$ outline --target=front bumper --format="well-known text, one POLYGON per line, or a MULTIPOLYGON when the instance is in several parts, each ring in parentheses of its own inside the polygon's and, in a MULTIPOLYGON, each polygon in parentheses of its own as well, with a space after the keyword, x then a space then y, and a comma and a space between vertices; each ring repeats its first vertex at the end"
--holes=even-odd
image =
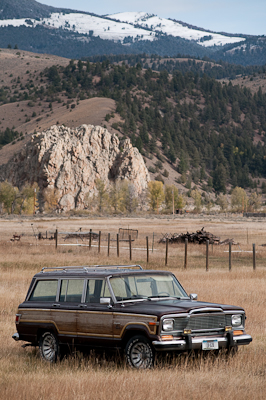
POLYGON ((240 345, 248 345, 252 341, 252 337, 250 335, 246 334, 241 335, 237 336, 233 336, 232 332, 228 332, 226 336, 221 337, 215 336, 217 337, 194 337, 191 335, 187 335, 180 339, 167 340, 163 341, 156 340, 152 342, 153 345, 156 351, 177 351, 198 350, 202 349, 202 345, 203 341, 210 341, 217 340, 218 342, 219 348, 229 348, 240 345))

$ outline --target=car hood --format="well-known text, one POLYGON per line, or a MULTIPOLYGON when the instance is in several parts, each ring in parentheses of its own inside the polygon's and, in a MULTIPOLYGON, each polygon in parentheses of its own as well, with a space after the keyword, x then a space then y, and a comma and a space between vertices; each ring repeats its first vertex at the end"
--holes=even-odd
POLYGON ((162 299, 158 300, 155 300, 139 302, 134 302, 124 303, 122 306, 120 303, 119 308, 125 312, 142 314, 143 313, 152 315, 156 315, 159 317, 167 314, 186 313, 197 310, 208 309, 217 309, 217 311, 223 310, 224 311, 244 311, 242 307, 213 303, 207 302, 203 302, 187 299, 183 300, 173 299, 162 299))

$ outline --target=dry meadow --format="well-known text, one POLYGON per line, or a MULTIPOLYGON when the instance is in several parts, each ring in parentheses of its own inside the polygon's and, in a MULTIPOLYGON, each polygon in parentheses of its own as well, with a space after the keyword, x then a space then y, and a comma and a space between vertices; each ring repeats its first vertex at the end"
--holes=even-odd
POLYGON ((196 218, 182 216, 174 219, 168 218, 100 218, 20 219, 0 220, 0 305, 1 319, 0 332, 1 336, 0 355, 0 399, 50 400, 115 399, 203 399, 265 399, 266 355, 266 283, 266 248, 260 245, 266 243, 266 226, 263 220, 245 220, 241 217, 214 217, 196 218), (191 359, 185 356, 170 360, 159 360, 154 369, 146 371, 135 371, 125 366, 123 360, 115 356, 111 357, 98 354, 82 356, 79 352, 54 365, 48 365, 40 360, 37 349, 29 347, 23 349, 20 342, 13 341, 11 337, 15 330, 14 320, 18 304, 24 300, 32 275, 45 266, 129 263, 128 242, 120 242, 120 259, 116 255, 116 245, 115 238, 119 228, 139 229, 138 239, 132 245, 132 263, 140 263, 146 268, 167 269, 174 272, 188 293, 197 293, 200 300, 233 304, 243 306, 247 312, 246 331, 253 336, 253 342, 248 346, 241 348, 236 356, 229 359, 221 355, 217 358, 191 359), (233 246, 232 263, 232 271, 228 271, 228 247, 220 246, 210 246, 209 271, 206 273, 205 246, 188 245, 188 268, 184 271, 184 245, 169 245, 169 256, 167 268, 165 264, 165 245, 159 245, 158 240, 164 232, 191 232, 203 228, 224 239, 233 238, 239 245, 233 246), (72 232, 80 229, 85 230, 102 231, 101 249, 99 254, 97 245, 94 241, 90 251, 87 240, 77 242, 84 246, 76 246, 76 240, 64 241, 64 236, 59 234, 59 245, 57 251, 53 240, 36 240, 32 232, 41 232, 49 237, 57 228, 59 232, 72 232), (147 266, 145 249, 146 237, 149 236, 150 262, 147 266), (256 271, 252 266, 252 243, 256 243, 256 271), (109 259, 107 255, 107 233, 111 233, 111 249, 109 259), (14 234, 22 235, 19 242, 10 242, 14 234), (154 247, 152 252, 152 242, 154 232, 154 247))

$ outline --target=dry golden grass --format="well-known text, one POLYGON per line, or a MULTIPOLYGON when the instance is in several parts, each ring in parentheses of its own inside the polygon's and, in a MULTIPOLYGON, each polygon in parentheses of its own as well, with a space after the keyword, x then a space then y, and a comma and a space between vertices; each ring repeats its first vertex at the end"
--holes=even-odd
POLYGON ((265 235, 263 223, 232 221, 209 221, 182 219, 173 221, 152 219, 115 219, 86 220, 82 219, 41 220, 33 222, 35 227, 42 231, 65 230, 74 231, 81 227, 83 231, 90 228, 114 235, 120 227, 138 228, 141 236, 133 245, 133 262, 142 264, 146 269, 146 252, 134 248, 144 248, 146 235, 151 239, 153 231, 159 233, 193 231, 202 227, 224 238, 233 237, 240 242, 241 249, 251 251, 251 244, 247 245, 247 227, 249 231, 249 243, 257 243, 257 269, 252 271, 252 252, 233 253, 232 272, 228 272, 228 249, 223 247, 210 248, 210 272, 205 272, 205 247, 190 244, 188 254, 188 270, 183 270, 184 256, 184 246, 169 246, 169 265, 165 268, 164 261, 165 246, 155 243, 156 252, 150 253, 150 268, 172 270, 188 292, 198 293, 199 300, 241 305, 245 308, 247 314, 246 331, 253 336, 253 342, 248 346, 242 347, 234 358, 227 359, 223 357, 191 360, 184 357, 169 361, 160 361, 154 369, 149 371, 136 371, 126 367, 121 359, 99 355, 81 357, 79 353, 54 365, 49 365, 41 361, 36 350, 32 348, 22 349, 19 342, 14 342, 11 337, 15 330, 14 320, 17 306, 24 298, 33 274, 45 266, 121 263, 129 263, 128 244, 121 244, 121 258, 117 260, 115 248, 111 250, 111 258, 106 257, 107 248, 102 246, 100 255, 95 247, 91 251, 86 247, 60 246, 56 252, 53 242, 44 241, 36 243, 32 233, 31 220, 0 221, 0 308, 1 316, 0 333, 1 337, 0 356, 0 399, 6 399, 55 400, 90 399, 174 399, 178 398, 195 399, 265 399, 266 347, 265 339, 266 327, 265 266, 266 252, 263 247, 258 247, 264 241, 265 235), (9 240, 15 232, 25 234, 19 243, 11 243, 9 240))

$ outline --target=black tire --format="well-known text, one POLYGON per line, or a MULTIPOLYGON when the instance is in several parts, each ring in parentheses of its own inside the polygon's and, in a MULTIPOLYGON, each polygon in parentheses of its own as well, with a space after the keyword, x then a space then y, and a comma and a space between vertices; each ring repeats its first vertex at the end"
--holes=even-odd
POLYGON ((39 343, 39 347, 40 355, 43 360, 51 363, 55 363, 57 361, 59 354, 59 347, 57 338, 55 334, 51 332, 46 332, 41 335, 39 343))
POLYGON ((147 369, 152 367, 154 362, 154 353, 150 343, 144 336, 133 336, 128 342, 125 349, 126 360, 129 365, 134 368, 139 369, 147 369))

